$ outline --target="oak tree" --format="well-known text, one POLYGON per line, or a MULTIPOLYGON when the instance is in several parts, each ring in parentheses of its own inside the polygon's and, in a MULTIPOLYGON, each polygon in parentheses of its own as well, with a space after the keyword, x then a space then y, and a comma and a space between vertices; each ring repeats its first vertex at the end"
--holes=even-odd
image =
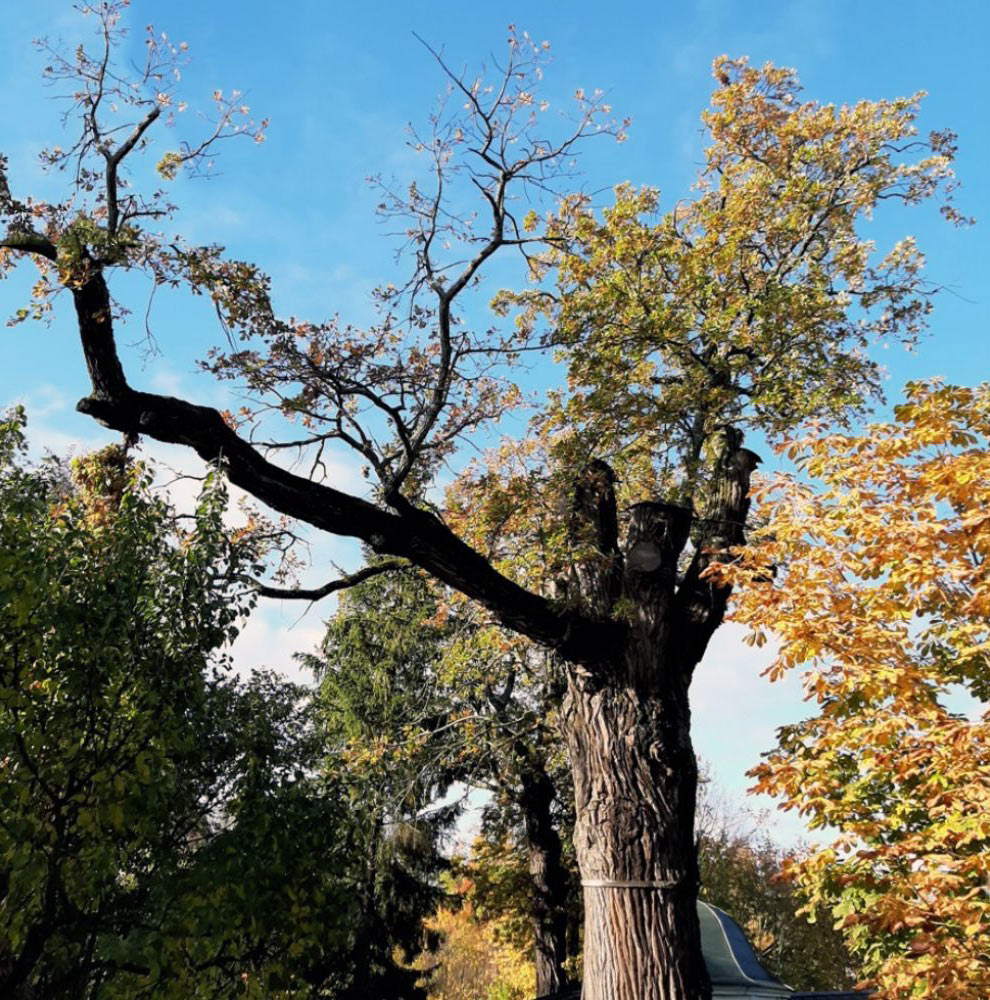
MULTIPOLYGON (((412 141, 429 169, 407 188, 384 188, 381 207, 406 233, 407 280, 378 289, 379 321, 362 328, 276 316, 261 268, 160 233, 170 210, 166 195, 131 187, 130 162, 184 123, 172 70, 183 51, 152 33, 139 79, 127 81, 113 59, 121 4, 107 0, 95 9, 99 47, 50 56, 51 75, 65 83, 76 113, 77 136, 45 154, 52 168, 68 167, 71 192, 63 203, 43 203, 20 197, 0 161, 1 268, 31 257, 42 273, 25 315, 45 311, 60 288, 72 297, 93 391, 77 407, 112 429, 187 446, 269 507, 331 533, 359 538, 377 553, 407 560, 474 601, 500 625, 550 649, 564 664, 569 692, 562 719, 576 786, 576 848, 585 888, 585 995, 592 1000, 708 997, 695 908, 698 874, 693 840, 696 770, 689 729, 689 681, 724 613, 730 590, 705 576, 718 552, 744 543, 750 477, 758 457, 742 445, 744 430, 780 433, 808 416, 844 417, 878 391, 877 369, 863 352, 868 339, 913 340, 930 305, 917 248, 907 239, 879 258, 856 224, 884 202, 917 203, 951 186, 952 134, 917 135, 919 96, 839 107, 803 100, 793 71, 725 59, 715 62, 719 84, 703 120, 710 143, 693 200, 655 219, 656 193, 617 189, 615 205, 600 215, 583 197, 567 197, 545 225, 524 210, 542 196, 565 193, 567 168, 581 141, 599 134, 624 135, 600 93, 576 92, 574 116, 560 124, 537 94, 547 47, 513 31, 504 63, 490 79, 452 71, 440 60, 449 96, 412 141), (511 496, 533 489, 551 523, 523 523, 513 535, 550 544, 549 558, 515 547, 517 563, 485 548, 436 509, 427 488, 461 442, 519 402, 512 365, 520 356, 556 345, 569 380, 549 401, 531 439, 547 460, 511 487, 499 517, 532 520, 511 496), (136 388, 127 378, 116 347, 121 318, 108 284, 118 269, 144 269, 155 281, 210 296, 232 340, 206 362, 217 377, 234 379, 258 401, 243 416, 136 388), (542 284, 499 303, 521 303, 522 320, 507 330, 476 328, 465 307, 493 256, 520 253, 542 284), (375 484, 369 497, 354 496, 325 481, 321 452, 331 441, 352 448, 375 484), (311 476, 291 472, 276 459, 292 447, 312 455, 311 476), (618 501, 634 504, 620 537, 618 501), (279 412, 293 424, 284 435, 275 430, 279 412)), ((206 136, 169 141, 157 164, 165 182, 181 169, 207 169, 211 147, 232 136, 262 134, 238 98, 217 92, 214 124, 206 136)), ((507 490, 489 475, 475 503, 486 524, 507 490)))
POLYGON ((865 350, 873 338, 915 340, 931 305, 918 249, 906 238, 878 261, 856 225, 884 199, 914 203, 951 184, 952 134, 917 137, 914 123, 920 97, 837 108, 803 100, 793 71, 719 59, 714 67, 721 84, 703 118, 711 140, 695 200, 657 218, 658 192, 619 186, 614 205, 598 214, 583 196, 568 197, 543 225, 550 248, 532 263, 535 276, 556 282, 497 296, 497 310, 517 309, 521 336, 553 345, 567 368, 567 386, 551 396, 527 440, 509 441, 463 474, 449 497, 452 522, 501 569, 594 621, 622 654, 583 663, 564 651, 569 685, 562 716, 576 792, 575 844, 585 887, 585 989, 592 996, 694 996, 704 978, 693 908, 698 874, 692 842, 697 776, 690 736, 688 685, 725 611, 731 587, 708 572, 719 553, 744 547, 750 477, 760 458, 742 445, 745 430, 773 438, 803 419, 849 421, 880 392, 880 371, 865 350), (621 546, 617 511, 625 505, 625 539, 621 546))

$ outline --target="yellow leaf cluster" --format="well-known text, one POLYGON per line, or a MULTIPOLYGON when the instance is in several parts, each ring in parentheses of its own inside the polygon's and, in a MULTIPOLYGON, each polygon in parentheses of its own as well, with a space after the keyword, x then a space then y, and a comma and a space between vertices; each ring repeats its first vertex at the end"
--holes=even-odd
MULTIPOLYGON (((488 921, 480 919, 469 900, 465 898, 457 908, 441 908, 427 924, 427 930, 440 934, 441 944, 437 954, 424 963, 434 967, 428 982, 428 1000, 529 1000, 535 989, 535 969, 529 957, 498 933, 498 920, 488 921)), ((470 887, 460 886, 464 893, 470 887)))
POLYGON ((793 442, 788 449, 816 485, 781 478, 764 489, 762 501, 774 500, 765 539, 724 571, 740 587, 733 618, 778 639, 778 653, 768 672, 772 680, 799 667, 816 715, 779 731, 779 744, 752 773, 758 790, 772 794, 817 826, 839 831, 837 843, 791 865, 812 907, 828 906, 860 957, 879 998, 957 999, 990 996, 990 566, 990 384, 971 389, 932 383, 913 384, 893 420, 858 436, 845 434, 793 442), (767 564, 777 567, 775 578, 768 582, 767 564))
POLYGON ((661 215, 660 191, 623 184, 614 189, 614 203, 599 213, 586 194, 565 198, 544 226, 550 249, 533 268, 537 281, 554 272, 556 287, 499 293, 492 305, 501 314, 518 307, 517 325, 524 340, 540 333, 567 366, 567 389, 551 399, 540 421, 543 431, 560 434, 611 464, 636 497, 698 497, 703 450, 722 425, 757 429, 776 440, 811 418, 846 420, 882 390, 880 371, 866 351, 874 340, 913 343, 926 324, 931 288, 922 278, 923 256, 909 236, 884 253, 859 234, 863 223, 884 200, 912 205, 937 196, 950 219, 961 221, 952 208, 954 137, 949 131, 919 137, 915 123, 922 95, 838 106, 805 100, 794 70, 721 57, 713 67, 719 86, 701 117, 709 142, 696 189, 661 215))

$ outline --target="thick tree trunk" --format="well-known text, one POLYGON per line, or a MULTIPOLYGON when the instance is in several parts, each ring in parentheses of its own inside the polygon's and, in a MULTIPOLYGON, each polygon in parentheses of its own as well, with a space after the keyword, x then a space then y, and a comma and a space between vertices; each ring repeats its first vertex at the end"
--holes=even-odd
POLYGON ((712 995, 701 953, 696 904, 699 873, 692 832, 698 773, 690 737, 686 690, 645 699, 629 688, 606 687, 595 691, 577 681, 571 685, 565 705, 565 726, 575 787, 576 812, 575 845, 584 885, 585 920, 583 1000, 706 1000, 712 995))
POLYGON ((692 674, 724 612, 729 590, 708 579, 705 571, 717 554, 742 541, 750 476, 757 457, 741 448, 741 433, 728 427, 725 452, 716 471, 712 503, 703 520, 695 518, 693 508, 658 502, 640 503, 631 508, 624 546, 620 551, 613 471, 603 462, 592 462, 576 486, 570 531, 577 558, 565 587, 568 602, 604 622, 624 617, 630 626, 623 643, 602 664, 568 664, 568 687, 562 718, 575 788, 575 846, 584 888, 585 918, 583 1000, 710 1000, 711 986, 702 955, 696 906, 699 876, 693 831, 697 788, 697 766, 690 736, 689 686, 692 674), (679 579, 679 559, 694 529, 694 554, 679 579))
MULTIPOLYGON (((681 579, 677 571, 694 512, 664 503, 636 504, 624 554, 619 549, 612 470, 603 462, 591 462, 575 492, 572 527, 575 563, 563 602, 525 591, 449 530, 438 517, 398 495, 389 496, 390 511, 325 485, 314 483, 275 465, 226 424, 219 411, 167 396, 135 391, 126 383, 115 347, 109 293, 96 265, 73 290, 80 334, 94 392, 76 407, 112 428, 190 447, 206 462, 222 461, 230 481, 278 511, 332 533, 361 538, 377 552, 403 557, 492 611, 502 624, 553 650, 569 664, 569 694, 565 731, 574 761, 580 865, 586 885, 585 994, 597 1000, 689 1000, 710 995, 702 966, 694 908, 697 886, 689 831, 693 822, 695 767, 688 736, 687 685, 724 613, 729 590, 706 577, 713 556, 743 542, 750 474, 758 458, 741 446, 742 432, 727 426, 709 510, 694 528, 695 551, 681 579)), ((14 248, 56 260, 56 248, 38 233, 14 248)))
POLYGON ((561 841, 552 815, 552 804, 555 794, 553 783, 546 771, 541 768, 525 771, 521 776, 521 792, 519 800, 525 827, 533 894, 532 899, 536 974, 536 995, 540 997, 557 992, 569 982, 564 967, 567 956, 567 873, 563 865, 561 841))

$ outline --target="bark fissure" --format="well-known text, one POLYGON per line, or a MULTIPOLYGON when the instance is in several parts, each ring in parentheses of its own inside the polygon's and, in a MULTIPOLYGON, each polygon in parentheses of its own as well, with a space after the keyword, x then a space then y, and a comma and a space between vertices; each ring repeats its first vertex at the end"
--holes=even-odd
POLYGON ((553 782, 545 769, 532 763, 521 772, 519 803, 524 823, 532 889, 532 915, 534 934, 537 996, 549 995, 563 988, 568 982, 564 964, 567 958, 567 873, 562 860, 562 846, 551 809, 555 793, 553 782))

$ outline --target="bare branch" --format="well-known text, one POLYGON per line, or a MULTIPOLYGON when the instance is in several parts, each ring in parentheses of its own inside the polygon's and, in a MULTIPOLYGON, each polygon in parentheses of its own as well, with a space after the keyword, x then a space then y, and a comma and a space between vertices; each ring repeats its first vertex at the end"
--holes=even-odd
POLYGON ((366 580, 385 573, 397 571, 409 565, 405 561, 387 560, 363 568, 355 573, 333 580, 318 588, 280 588, 256 583, 255 590, 260 596, 279 599, 304 600, 314 602, 338 591, 352 587, 366 580))
MULTIPOLYGON (((143 119, 137 124, 128 138, 113 152, 104 146, 104 154, 107 163, 106 176, 107 222, 108 232, 113 233, 117 232, 119 218, 118 201, 118 167, 125 158, 160 115, 160 108, 156 105, 150 109, 143 119)), ((93 109, 94 117, 96 106, 94 102, 93 109)))

